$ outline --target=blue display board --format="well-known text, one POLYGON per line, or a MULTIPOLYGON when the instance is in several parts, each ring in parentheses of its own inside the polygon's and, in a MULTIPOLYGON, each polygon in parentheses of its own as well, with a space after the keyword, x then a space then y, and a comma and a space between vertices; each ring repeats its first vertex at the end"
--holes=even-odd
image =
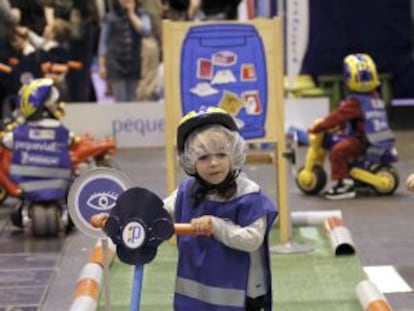
POLYGON ((265 128, 268 98, 266 60, 263 42, 257 30, 253 25, 228 23, 230 24, 217 24, 193 26, 189 29, 184 40, 181 55, 181 65, 180 69, 182 110, 184 115, 192 110, 198 110, 202 106, 217 106, 229 112, 235 119, 244 138, 249 139, 266 137, 265 128))

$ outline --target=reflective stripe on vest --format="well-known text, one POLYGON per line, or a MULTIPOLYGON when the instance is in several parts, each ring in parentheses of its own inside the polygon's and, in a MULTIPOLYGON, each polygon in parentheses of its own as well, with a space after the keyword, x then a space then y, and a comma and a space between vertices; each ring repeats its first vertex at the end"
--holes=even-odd
POLYGON ((198 282, 191 280, 177 277, 176 282, 176 287, 175 289, 176 293, 185 296, 210 304, 226 306, 237 307, 243 307, 245 302, 246 292, 242 290, 223 288, 216 287, 204 285, 198 282))
POLYGON ((374 144, 378 142, 381 142, 386 140, 390 140, 394 139, 394 136, 392 131, 390 130, 386 130, 378 132, 369 134, 368 133, 367 137, 369 141, 370 142, 374 144))
POLYGON ((35 177, 51 178, 49 177, 58 178, 69 178, 70 176, 70 170, 62 168, 51 168, 32 166, 24 166, 13 164, 10 169, 11 174, 15 175, 35 177))
POLYGON ((23 182, 18 185, 24 190, 24 191, 29 192, 41 190, 46 189, 60 189, 64 190, 68 189, 69 185, 69 181, 58 179, 51 179, 53 180, 48 179, 50 180, 38 181, 33 181, 23 182))

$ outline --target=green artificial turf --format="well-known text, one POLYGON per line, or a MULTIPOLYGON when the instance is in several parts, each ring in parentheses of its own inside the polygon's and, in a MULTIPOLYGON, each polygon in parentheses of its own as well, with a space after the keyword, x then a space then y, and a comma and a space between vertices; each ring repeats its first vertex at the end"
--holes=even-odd
MULTIPOLYGON (((335 256, 323 228, 315 227, 294 228, 292 242, 300 244, 313 245, 315 249, 311 252, 299 253, 279 254, 272 252, 272 270, 274 311, 358 311, 362 310, 355 293, 355 287, 362 280, 366 278, 357 255, 335 256)), ((176 259, 176 247, 168 243, 164 243, 158 250, 156 258, 149 264, 145 265, 144 272, 140 311, 172 311, 172 305, 176 259)), ((125 265, 116 259, 111 268, 111 311, 129 310, 134 267, 125 265)), ((277 228, 271 231, 271 246, 279 245, 277 228)), ((98 310, 105 310, 105 297, 102 293, 98 310)))

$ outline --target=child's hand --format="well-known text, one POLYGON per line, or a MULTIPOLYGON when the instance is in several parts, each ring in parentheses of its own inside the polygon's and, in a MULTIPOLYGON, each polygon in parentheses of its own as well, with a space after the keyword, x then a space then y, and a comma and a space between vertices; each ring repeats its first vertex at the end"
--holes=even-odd
POLYGON ((407 189, 414 192, 414 173, 413 173, 409 175, 406 181, 406 185, 407 189))
POLYGON ((311 128, 308 128, 307 132, 310 134, 315 134, 316 132, 315 133, 315 128, 313 127, 309 127, 311 128))
POLYGON ((211 216, 202 216, 198 218, 193 218, 191 221, 191 225, 196 235, 203 235, 210 236, 213 232, 213 228, 211 216))

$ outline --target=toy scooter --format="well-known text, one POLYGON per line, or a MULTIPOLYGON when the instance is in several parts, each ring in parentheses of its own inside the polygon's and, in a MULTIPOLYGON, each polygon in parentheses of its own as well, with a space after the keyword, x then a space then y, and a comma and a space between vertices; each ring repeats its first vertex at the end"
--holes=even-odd
MULTIPOLYGON (((379 195, 392 195, 398 187, 399 183, 399 176, 392 164, 398 161, 397 152, 392 142, 387 145, 380 147, 370 146, 364 155, 351 163, 350 176, 354 179, 356 188, 368 188, 372 189, 379 195)), ((304 194, 311 195, 317 195, 326 186, 327 180, 327 175, 324 166, 325 158, 331 147, 343 137, 337 130, 332 132, 328 132, 309 135, 310 145, 306 155, 304 166, 297 171, 295 180, 298 187, 304 194)))
POLYGON ((99 166, 107 167, 118 168, 118 164, 114 161, 113 156, 116 150, 116 145, 114 139, 111 137, 107 137, 101 140, 94 139, 90 134, 87 133, 77 137, 76 142, 71 146, 70 154, 74 176, 79 176, 84 171, 91 168, 99 166))

